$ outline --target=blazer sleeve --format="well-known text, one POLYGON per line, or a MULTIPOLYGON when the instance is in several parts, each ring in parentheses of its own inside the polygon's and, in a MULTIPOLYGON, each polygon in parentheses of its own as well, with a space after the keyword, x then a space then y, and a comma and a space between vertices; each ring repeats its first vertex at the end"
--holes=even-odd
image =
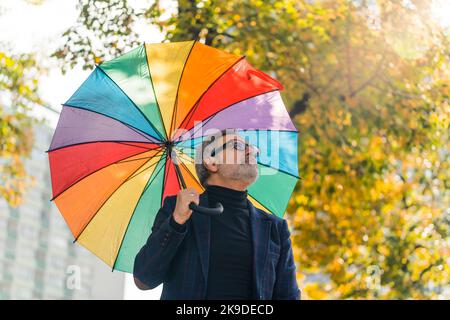
POLYGON ((134 276, 152 289, 164 282, 168 274, 168 271, 179 246, 182 242, 189 229, 190 219, 183 225, 178 225, 173 219, 173 212, 176 200, 176 196, 166 197, 163 205, 159 210, 156 216, 151 233, 146 242, 135 257, 133 273, 134 276))
POLYGON ((301 296, 301 293, 298 287, 296 276, 296 268, 293 255, 290 237, 290 232, 286 220, 283 220, 281 235, 281 248, 279 261, 277 267, 276 281, 275 284, 272 298, 275 300, 300 300, 301 296))

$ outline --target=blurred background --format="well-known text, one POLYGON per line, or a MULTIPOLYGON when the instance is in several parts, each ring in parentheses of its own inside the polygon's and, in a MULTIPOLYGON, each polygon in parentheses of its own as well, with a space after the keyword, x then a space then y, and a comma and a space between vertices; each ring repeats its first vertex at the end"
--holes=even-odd
POLYGON ((72 243, 73 237, 55 205, 50 202, 51 186, 47 153, 62 105, 89 75, 95 65, 115 57, 144 42, 182 41, 196 39, 206 44, 246 56, 250 63, 279 80, 284 86, 283 99, 299 130, 299 160, 300 178, 285 215, 289 223, 302 299, 450 299, 450 201, 449 138, 450 116, 450 0, 208 0, 152 1, 148 0, 0 0, 0 299, 159 299, 161 287, 144 293, 135 288, 131 276, 110 269, 81 246, 72 243))

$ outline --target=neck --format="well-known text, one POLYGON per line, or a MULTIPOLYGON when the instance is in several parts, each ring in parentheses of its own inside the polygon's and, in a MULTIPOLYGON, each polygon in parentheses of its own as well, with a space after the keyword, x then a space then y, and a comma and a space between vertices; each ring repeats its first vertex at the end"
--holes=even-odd
POLYGON ((208 181, 208 185, 214 185, 228 188, 240 191, 246 191, 249 183, 245 183, 241 181, 235 180, 215 179, 215 177, 211 177, 208 181))

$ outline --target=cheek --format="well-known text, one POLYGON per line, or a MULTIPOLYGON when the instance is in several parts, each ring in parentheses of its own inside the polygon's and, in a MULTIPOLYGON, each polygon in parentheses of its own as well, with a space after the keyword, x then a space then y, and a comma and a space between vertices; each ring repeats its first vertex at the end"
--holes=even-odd
POLYGON ((237 169, 238 171, 240 166, 235 164, 222 164, 218 167, 218 171, 220 174, 227 175, 231 174, 237 171, 237 169))
POLYGON ((223 163, 228 164, 232 164, 239 163, 241 159, 240 159, 239 155, 234 154, 236 153, 230 152, 226 152, 228 153, 224 153, 223 163))

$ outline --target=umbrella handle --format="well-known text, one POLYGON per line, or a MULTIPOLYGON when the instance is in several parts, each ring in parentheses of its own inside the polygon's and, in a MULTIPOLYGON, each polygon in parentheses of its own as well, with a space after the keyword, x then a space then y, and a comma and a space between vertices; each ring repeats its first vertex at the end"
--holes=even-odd
POLYGON ((215 208, 211 208, 207 207, 199 206, 193 202, 192 201, 189 205, 189 209, 190 209, 199 213, 206 215, 212 216, 217 215, 222 213, 224 209, 221 203, 217 203, 215 208))
MULTIPOLYGON (((211 216, 220 214, 222 213, 224 209, 221 203, 217 203, 215 208, 212 208, 200 206, 193 202, 192 201, 189 205, 189 209, 190 209, 199 213, 202 214, 211 216)), ((186 189, 186 184, 179 168, 178 161, 176 154, 169 146, 169 154, 171 155, 172 161, 183 188, 186 189)))

